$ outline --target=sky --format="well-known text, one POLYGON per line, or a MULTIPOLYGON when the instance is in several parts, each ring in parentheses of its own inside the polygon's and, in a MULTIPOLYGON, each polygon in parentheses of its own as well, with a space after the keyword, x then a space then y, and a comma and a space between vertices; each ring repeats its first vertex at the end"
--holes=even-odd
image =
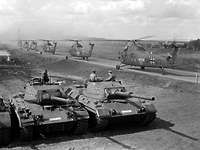
POLYGON ((30 38, 34 39, 37 38, 62 39, 73 36, 88 37, 97 37, 113 39, 135 39, 140 37, 152 35, 152 39, 158 39, 165 40, 169 39, 178 40, 186 40, 198 38, 200 37, 200 0, 0 0, 0 39, 14 39, 19 38, 23 39, 30 38))

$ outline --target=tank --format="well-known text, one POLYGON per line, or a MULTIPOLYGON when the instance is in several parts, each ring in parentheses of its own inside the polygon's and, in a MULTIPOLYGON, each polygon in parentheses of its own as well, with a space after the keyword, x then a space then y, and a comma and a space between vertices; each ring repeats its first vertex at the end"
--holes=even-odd
POLYGON ((89 115, 86 109, 80 105, 77 101, 73 100, 74 99, 67 98, 64 92, 64 88, 60 85, 56 83, 49 83, 43 84, 40 78, 35 78, 25 86, 25 93, 20 93, 12 98, 11 103, 11 107, 15 121, 15 131, 19 131, 18 133, 21 140, 30 140, 40 135, 43 136, 59 133, 81 134, 86 132, 88 127, 88 121, 89 115))
POLYGON ((77 86, 69 88, 66 92, 68 96, 78 100, 83 106, 87 109, 90 116, 90 120, 89 122, 93 130, 98 131, 103 130, 110 124, 114 124, 120 122, 131 122, 137 125, 147 125, 153 121, 156 117, 156 113, 157 111, 155 107, 152 102, 156 99, 154 97, 150 98, 135 95, 131 92, 128 92, 124 85, 119 81, 111 81, 107 82, 103 81, 104 82, 89 82, 83 86, 77 86))
POLYGON ((11 140, 11 114, 9 102, 4 99, 6 98, 0 97, 0 146, 4 146, 9 144, 11 140))

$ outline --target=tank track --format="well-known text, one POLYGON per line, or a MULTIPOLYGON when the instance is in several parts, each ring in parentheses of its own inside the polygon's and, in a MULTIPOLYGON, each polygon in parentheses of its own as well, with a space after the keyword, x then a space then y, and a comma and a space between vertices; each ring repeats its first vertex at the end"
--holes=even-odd
POLYGON ((78 120, 73 132, 75 135, 83 134, 87 132, 88 126, 88 119, 83 119, 85 120, 78 120))
POLYGON ((20 140, 25 141, 31 141, 33 139, 34 131, 34 127, 30 126, 31 127, 22 128, 20 131, 20 140))
POLYGON ((96 116, 95 121, 96 119, 94 130, 95 132, 105 130, 108 125, 108 120, 103 118, 100 118, 96 116))
POLYGON ((11 140, 11 129, 9 128, 5 128, 7 129, 1 129, 0 134, 0 145, 4 146, 9 144, 11 140))
POLYGON ((108 121, 109 123, 108 119, 103 118, 99 118, 96 114, 89 111, 88 112, 90 117, 89 120, 89 127, 92 132, 96 132, 100 131, 105 130, 108 125, 108 121))
POLYGON ((140 123, 141 125, 146 126, 152 122, 156 117, 156 113, 147 113, 147 115, 146 113, 144 117, 140 123))

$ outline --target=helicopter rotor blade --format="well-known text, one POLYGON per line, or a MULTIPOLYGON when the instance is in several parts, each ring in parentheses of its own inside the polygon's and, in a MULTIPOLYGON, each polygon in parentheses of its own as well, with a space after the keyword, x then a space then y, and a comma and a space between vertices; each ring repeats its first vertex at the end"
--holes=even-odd
POLYGON ((150 36, 146 36, 136 39, 135 40, 135 41, 140 40, 147 39, 148 38, 155 37, 152 35, 150 36))
POLYGON ((78 41, 79 42, 83 40, 79 40, 69 39, 65 39, 60 41, 72 41, 74 42, 78 41))

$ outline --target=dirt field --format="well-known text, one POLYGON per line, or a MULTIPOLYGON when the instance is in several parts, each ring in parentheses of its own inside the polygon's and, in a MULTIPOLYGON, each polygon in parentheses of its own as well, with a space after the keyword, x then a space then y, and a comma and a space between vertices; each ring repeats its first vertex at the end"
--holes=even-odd
MULTIPOLYGON (((53 137, 49 139, 39 139, 30 143, 22 143, 15 141, 10 144, 8 148, 1 148, 4 149, 23 150, 30 149, 44 149, 49 150, 53 149, 70 150, 91 150, 95 149, 99 150, 110 149, 116 150, 117 149, 146 150, 195 150, 200 149, 200 128, 199 130, 200 122, 200 115, 199 111, 200 105, 200 85, 196 85, 173 80, 158 78, 160 77, 151 77, 144 75, 127 72, 113 70, 117 77, 127 84, 129 89, 134 91, 137 95, 148 96, 155 96, 156 98, 155 105, 158 111, 158 115, 156 120, 152 124, 147 127, 133 127, 129 125, 117 126, 112 126, 109 130, 99 133, 90 133, 80 136, 71 136, 53 137)), ((8 95, 22 90, 25 81, 27 81, 31 76, 40 74, 40 68, 48 68, 52 75, 68 76, 77 79, 87 78, 91 70, 96 69, 99 75, 105 77, 107 72, 108 68, 85 63, 75 62, 71 60, 64 60, 56 59, 51 56, 41 56, 37 54, 22 52, 16 50, 11 53, 19 61, 22 66, 27 66, 23 69, 14 69, 1 70, 0 83, 1 93, 8 95)))

